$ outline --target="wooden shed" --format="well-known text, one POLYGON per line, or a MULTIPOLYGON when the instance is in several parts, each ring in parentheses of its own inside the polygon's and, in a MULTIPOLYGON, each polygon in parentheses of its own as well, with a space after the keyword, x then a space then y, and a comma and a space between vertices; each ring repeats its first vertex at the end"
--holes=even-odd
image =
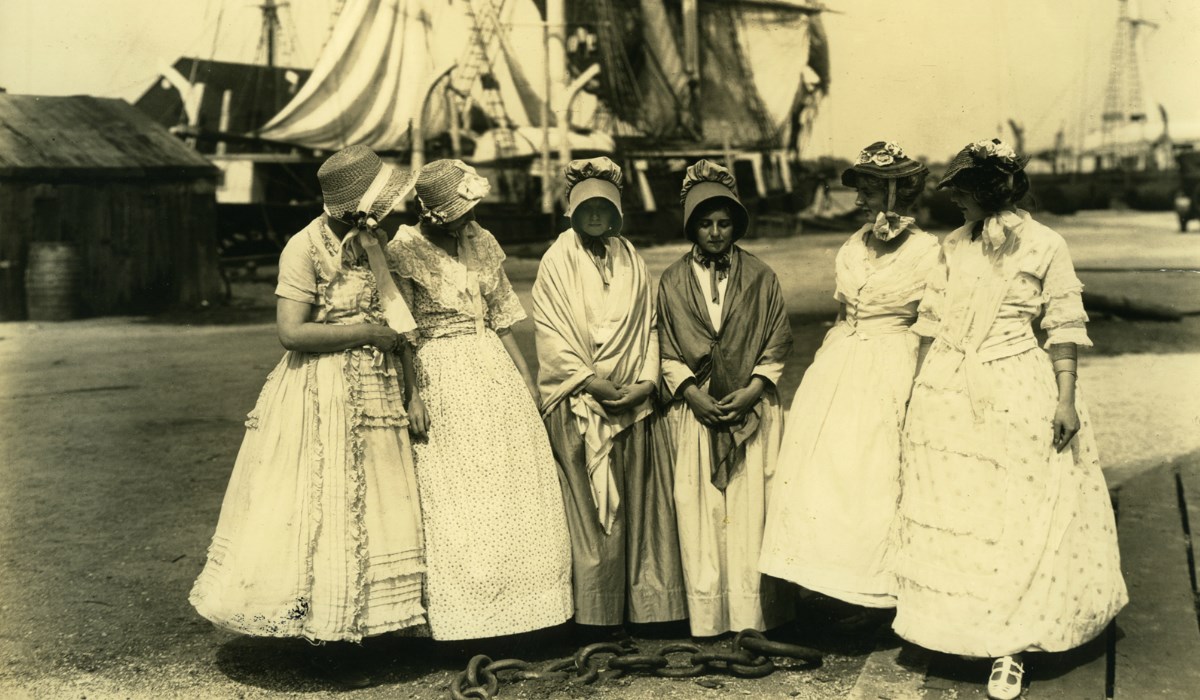
POLYGON ((30 254, 59 242, 69 249, 74 260, 72 304, 77 315, 104 315, 151 312, 175 305, 189 305, 218 300, 222 288, 217 261, 215 188, 219 172, 202 156, 190 149, 160 125, 122 100, 84 96, 52 97, 0 94, 0 295, 0 321, 25 318, 25 275, 30 254))

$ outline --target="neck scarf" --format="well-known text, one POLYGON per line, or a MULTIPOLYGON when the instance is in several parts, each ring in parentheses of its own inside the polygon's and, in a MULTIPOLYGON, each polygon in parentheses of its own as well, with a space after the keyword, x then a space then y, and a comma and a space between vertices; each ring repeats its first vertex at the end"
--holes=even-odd
POLYGON ((710 276, 710 285, 712 302, 716 304, 720 303, 720 295, 718 282, 727 278, 731 267, 731 259, 728 251, 716 254, 711 254, 705 251, 697 245, 693 248, 692 259, 703 267, 709 270, 710 276))
POLYGON ((1022 224, 1024 220, 1018 210, 1003 210, 988 216, 977 222, 973 230, 972 238, 981 237, 985 252, 1003 251, 1006 244, 1010 239, 1010 235, 1013 229, 1022 224))
POLYGON ((610 287, 611 277, 611 264, 608 258, 607 244, 611 236, 607 235, 601 236, 591 236, 580 232, 576 232, 579 243, 588 254, 599 273, 605 288, 610 287))

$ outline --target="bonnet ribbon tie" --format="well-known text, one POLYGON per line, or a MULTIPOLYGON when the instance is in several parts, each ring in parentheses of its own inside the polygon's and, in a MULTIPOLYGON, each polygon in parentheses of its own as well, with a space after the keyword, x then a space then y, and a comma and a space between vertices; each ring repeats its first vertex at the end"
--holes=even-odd
POLYGON ((896 198, 897 183, 895 179, 888 178, 888 190, 886 206, 886 211, 878 213, 872 228, 873 235, 882 242, 887 242, 894 239, 916 222, 913 217, 899 215, 894 210, 896 198))
POLYGON ((891 211, 885 212, 880 211, 877 216, 871 230, 874 236, 882 242, 887 242, 897 237, 915 223, 915 217, 903 216, 891 211))
MULTIPOLYGON (((357 241, 367 256, 369 265, 374 277, 385 320, 388 326, 398 333, 409 333, 416 328, 415 320, 395 284, 388 269, 384 252, 378 238, 383 235, 374 217, 368 213, 378 197, 382 192, 394 171, 392 166, 384 164, 366 191, 357 207, 354 226, 341 241, 335 263, 339 273, 344 263, 345 248, 353 241, 357 241)), ((383 360, 378 353, 375 358, 377 365, 383 360)), ((325 213, 334 218, 333 214, 325 207, 325 213)))
POLYGON ((577 232, 577 236, 582 246, 592 260, 598 271, 605 288, 609 287, 611 283, 609 271, 608 248, 608 237, 595 237, 577 232))
POLYGON ((693 253, 693 258, 703 267, 709 270, 710 276, 711 297, 714 304, 720 304, 720 294, 718 286, 719 281, 728 277, 731 261, 728 252, 715 255, 710 255, 697 247, 693 253))
POLYGON ((986 217, 983 221, 981 238, 986 251, 998 251, 1002 250, 1009 237, 1011 231, 1023 222, 1023 218, 1015 212, 1010 210, 1003 210, 986 217))

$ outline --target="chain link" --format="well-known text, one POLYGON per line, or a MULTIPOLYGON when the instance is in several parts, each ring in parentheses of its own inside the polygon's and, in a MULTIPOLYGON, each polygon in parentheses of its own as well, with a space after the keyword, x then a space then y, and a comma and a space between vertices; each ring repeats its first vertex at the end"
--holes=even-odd
POLYGON ((768 676, 778 668, 772 658, 787 658, 800 662, 783 667, 789 670, 813 670, 822 664, 822 653, 810 648, 769 640, 759 631, 748 629, 738 633, 733 640, 732 651, 704 650, 698 645, 690 643, 672 643, 661 648, 658 653, 642 653, 631 640, 614 643, 597 643, 580 648, 574 655, 547 663, 541 668, 520 659, 504 659, 495 661, 482 654, 470 659, 466 670, 458 674, 449 687, 452 700, 492 700, 498 696, 502 673, 510 673, 505 682, 532 680, 590 684, 602 679, 637 672, 668 678, 691 678, 714 673, 728 674, 744 678, 760 678, 768 676), (685 663, 672 665, 670 657, 687 654, 685 663))

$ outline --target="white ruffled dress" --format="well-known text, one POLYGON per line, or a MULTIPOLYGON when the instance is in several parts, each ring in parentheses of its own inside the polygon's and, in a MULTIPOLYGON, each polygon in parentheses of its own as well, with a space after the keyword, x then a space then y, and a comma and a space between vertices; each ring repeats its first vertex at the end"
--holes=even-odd
MULTIPOLYGON (((206 563, 191 592, 190 603, 205 617, 224 628, 251 635, 348 642, 422 623, 422 534, 399 360, 365 347, 329 353, 287 352, 269 376, 246 423, 246 433, 232 473, 206 563)), ((331 324, 384 323, 374 277, 365 260, 353 262, 335 273, 338 242, 319 219, 289 240, 281 256, 277 296, 314 305, 317 322, 331 324)))
POLYGON ((1114 518, 1080 381, 1076 404, 1082 427, 1065 451, 1057 453, 1052 444, 1052 423, 1057 403, 1057 386, 1048 354, 1037 345, 1031 323, 1041 313, 1048 346, 1061 342, 1090 347, 1080 289, 1064 239, 1020 210, 998 217, 1005 236, 998 246, 972 238, 972 225, 957 229, 944 240, 941 263, 931 278, 913 331, 935 339, 913 389, 907 418, 895 564, 897 576, 897 634, 926 648, 968 656, 995 657, 1026 651, 1064 651, 1098 635, 1128 600, 1121 574, 1114 518))
POLYGON ((845 316, 828 332, 793 399, 780 448, 760 562, 762 572, 854 604, 871 607, 893 607, 894 580, 887 560, 899 495, 901 432, 915 371, 918 337, 910 331, 930 272, 937 263, 938 241, 933 235, 914 229, 895 252, 873 261, 864 238, 873 234, 867 225, 848 239, 836 255, 836 299, 844 305, 845 316))

